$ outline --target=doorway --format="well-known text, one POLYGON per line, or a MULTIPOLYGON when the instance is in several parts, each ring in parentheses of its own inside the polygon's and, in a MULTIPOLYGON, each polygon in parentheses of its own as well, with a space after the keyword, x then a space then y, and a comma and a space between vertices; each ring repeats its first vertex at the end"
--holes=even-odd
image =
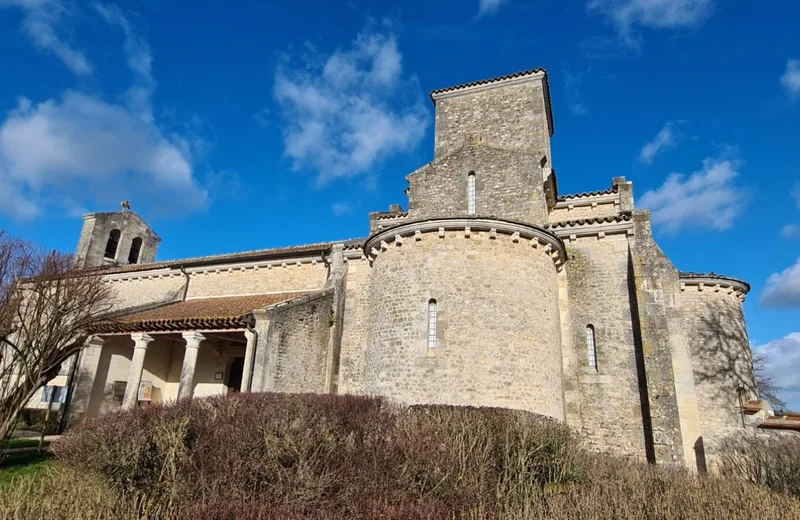
POLYGON ((228 366, 227 389, 227 393, 235 393, 240 391, 243 376, 244 362, 244 357, 234 357, 228 366))

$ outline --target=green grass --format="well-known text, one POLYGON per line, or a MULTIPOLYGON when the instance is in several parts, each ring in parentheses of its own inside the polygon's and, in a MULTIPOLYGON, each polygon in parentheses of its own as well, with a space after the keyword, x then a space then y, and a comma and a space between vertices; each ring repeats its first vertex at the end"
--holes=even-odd
POLYGON ((22 452, 10 453, 5 456, 0 463, 0 486, 8 483, 17 478, 25 476, 33 476, 41 474, 46 468, 52 464, 51 459, 53 455, 48 452, 39 452, 32 450, 22 452))
MULTIPOLYGON (((3 443, 1 444, 3 449, 7 448, 11 449, 22 448, 34 448, 38 447, 39 443, 39 438, 13 438, 8 440, 8 446, 3 443)), ((51 443, 48 441, 44 441, 42 446, 46 447, 51 443)))

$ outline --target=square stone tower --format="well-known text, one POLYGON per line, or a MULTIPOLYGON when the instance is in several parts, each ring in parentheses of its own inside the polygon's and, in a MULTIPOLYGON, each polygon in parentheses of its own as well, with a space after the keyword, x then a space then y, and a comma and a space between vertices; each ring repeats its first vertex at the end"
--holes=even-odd
POLYGON ((550 140, 553 133, 553 123, 547 74, 542 68, 432 91, 431 97, 436 107, 436 120, 434 161, 409 175, 409 217, 413 219, 477 215, 499 217, 539 225, 547 223, 548 210, 555 204, 556 192, 555 174, 550 165, 550 140))
POLYGON ((122 212, 91 213, 84 216, 84 223, 75 255, 75 266, 83 268, 127 264, 154 263, 161 239, 143 219, 136 213, 128 210, 124 202, 122 212))

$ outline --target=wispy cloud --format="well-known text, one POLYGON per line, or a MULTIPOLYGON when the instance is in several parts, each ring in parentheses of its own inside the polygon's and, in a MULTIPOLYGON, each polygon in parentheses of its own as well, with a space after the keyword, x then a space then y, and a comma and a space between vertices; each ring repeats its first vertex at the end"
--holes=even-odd
POLYGON ((388 25, 368 24, 347 50, 338 50, 326 56, 313 51, 311 58, 300 64, 288 59, 278 68, 275 79, 274 96, 281 106, 286 123, 285 134, 285 153, 293 162, 295 169, 308 168, 317 172, 319 184, 323 184, 337 178, 351 177, 366 173, 386 157, 415 149, 422 138, 428 125, 428 115, 414 77, 402 77, 402 57, 398 49, 396 36, 388 25))
POLYGON ((478 16, 490 15, 495 13, 498 8, 503 4, 507 3, 509 0, 479 0, 478 12, 478 16))
POLYGON ((795 239, 800 238, 800 224, 785 224, 781 230, 781 234, 784 238, 789 239, 795 239))
POLYGON ((702 169, 687 176, 680 173, 671 173, 661 187, 646 192, 639 201, 640 207, 650 209, 654 223, 660 225, 668 232, 676 232, 685 226, 723 230, 729 229, 744 207, 747 194, 735 184, 741 162, 731 159, 719 157, 704 159, 702 169))
POLYGON ((95 9, 108 24, 120 27, 123 31, 125 37, 124 42, 124 48, 127 64, 134 76, 134 83, 127 91, 128 104, 141 118, 149 122, 153 121, 152 109, 150 99, 156 86, 155 80, 152 73, 152 64, 153 60, 150 48, 147 42, 137 34, 133 27, 120 9, 114 5, 95 4, 95 9))
POLYGON ((110 24, 121 27, 125 35, 124 54, 135 79, 123 103, 110 103, 98 95, 69 89, 59 96, 36 103, 26 98, 20 98, 17 106, 0 123, 0 182, 4 196, 21 201, 13 205, 0 204, 0 210, 17 218, 30 218, 41 214, 46 206, 56 206, 73 213, 82 208, 90 197, 108 202, 126 198, 144 200, 156 207, 168 207, 174 211, 192 210, 205 205, 208 193, 197 184, 192 159, 201 153, 201 140, 190 133, 167 132, 153 120, 150 98, 155 85, 151 69, 152 58, 148 44, 139 37, 123 13, 117 7, 96 5, 97 12, 110 24))
POLYGON ((758 352, 764 355, 766 372, 772 377, 775 384, 779 389, 780 397, 786 401, 787 407, 791 410, 800 410, 800 332, 793 332, 782 338, 753 348, 758 352))
POLYGON ((785 72, 780 79, 780 83, 790 96, 800 96, 800 60, 788 60, 785 72))
POLYGON ((647 165, 651 165, 655 157, 660 153, 676 147, 679 137, 675 131, 676 127, 683 121, 668 121, 651 141, 644 145, 639 154, 639 161, 647 165))
POLYGON ((794 186, 792 190, 792 195, 795 199, 797 208, 800 209, 800 182, 794 184, 794 186))
POLYGON ((588 114, 588 108, 583 100, 583 72, 575 72, 568 70, 564 70, 563 77, 564 87, 568 105, 571 113, 577 116, 588 114))
POLYGON ((588 0, 587 7, 589 13, 602 15, 614 26, 621 39, 630 46, 638 46, 640 39, 639 32, 641 28, 660 29, 678 29, 698 26, 707 20, 713 12, 714 0, 588 0))
POLYGON ((800 308, 800 257, 796 263, 779 273, 774 273, 767 279, 766 286, 761 298, 761 303, 767 307, 784 308, 800 308))
POLYGON ((93 67, 82 52, 74 48, 57 34, 56 27, 65 15, 70 15, 65 3, 60 0, 0 0, 0 7, 15 7, 23 10, 22 28, 34 45, 41 49, 52 53, 59 59, 74 73, 78 75, 88 75, 92 73, 93 67))
POLYGON ((336 202, 331 205, 331 210, 335 216, 340 216, 354 212, 352 205, 346 202, 336 202))

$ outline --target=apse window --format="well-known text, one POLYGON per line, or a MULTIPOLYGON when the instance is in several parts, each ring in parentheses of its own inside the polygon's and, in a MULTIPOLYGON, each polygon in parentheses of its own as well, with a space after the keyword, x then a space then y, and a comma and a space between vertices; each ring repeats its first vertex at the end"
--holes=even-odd
POLYGON ((595 332, 593 325, 588 325, 586 328, 586 338, 587 360, 588 366, 597 371, 598 368, 597 363, 596 347, 595 332))
POLYGON ((473 215, 476 213, 476 175, 474 171, 470 171, 468 175, 468 214, 473 215))
POLYGON ((428 303, 428 349, 435 349, 437 345, 437 303, 435 299, 431 299, 428 303))
POLYGON ((114 259, 115 258, 121 234, 120 229, 114 229, 110 232, 104 256, 106 258, 114 259))

